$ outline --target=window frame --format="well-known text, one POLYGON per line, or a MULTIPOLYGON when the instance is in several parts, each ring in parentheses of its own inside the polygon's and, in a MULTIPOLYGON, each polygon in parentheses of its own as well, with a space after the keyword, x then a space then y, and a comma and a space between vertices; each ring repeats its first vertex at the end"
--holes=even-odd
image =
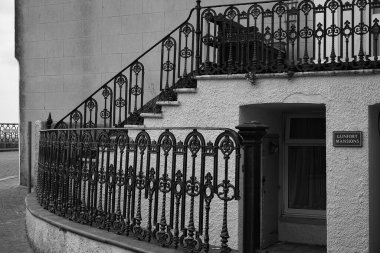
POLYGON ((289 196, 288 181, 288 173, 289 169, 288 167, 289 153, 288 149, 292 146, 322 146, 326 147, 326 139, 293 139, 289 138, 290 134, 290 123, 291 119, 296 118, 325 118, 325 115, 321 113, 307 113, 309 114, 301 113, 298 114, 294 113, 289 114, 285 114, 285 124, 284 157, 283 164, 284 168, 283 181, 283 202, 282 200, 283 208, 282 215, 289 217, 309 218, 322 219, 326 219, 326 210, 299 209, 289 208, 288 203, 289 205, 288 194, 289 196))

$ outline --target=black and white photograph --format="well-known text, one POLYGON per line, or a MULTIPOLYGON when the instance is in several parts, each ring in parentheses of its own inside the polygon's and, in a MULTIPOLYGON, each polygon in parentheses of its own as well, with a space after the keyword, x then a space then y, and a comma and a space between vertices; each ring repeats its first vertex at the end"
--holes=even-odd
POLYGON ((46 0, 0 0, 0 253, 301 253, 380 253, 380 0, 46 0))

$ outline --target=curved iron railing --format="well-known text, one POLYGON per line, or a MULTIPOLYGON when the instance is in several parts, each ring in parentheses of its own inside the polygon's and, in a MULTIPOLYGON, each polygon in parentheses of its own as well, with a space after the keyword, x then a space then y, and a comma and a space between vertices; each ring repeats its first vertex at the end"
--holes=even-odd
POLYGON ((17 123, 0 123, 0 149, 15 149, 19 147, 19 146, 18 142, 19 140, 18 136, 19 136, 18 130, 19 132, 19 124, 17 123))
POLYGON ((229 252, 230 248, 228 244, 230 224, 237 221, 237 202, 240 198, 239 183, 241 140, 236 132, 228 129, 206 128, 140 129, 106 128, 104 129, 82 129, 42 130, 40 137, 38 174, 36 191, 39 202, 44 208, 55 214, 77 222, 160 245, 166 247, 181 248, 189 252, 209 252, 211 245, 219 244, 220 252, 229 252), (213 141, 206 142, 206 137, 213 141))
POLYGON ((380 0, 355 0, 344 3, 340 0, 327 0, 324 5, 315 5, 313 0, 293 1, 271 1, 202 7, 197 0, 197 7, 191 10, 188 19, 107 82, 56 124, 55 128, 78 128, 115 127, 127 124, 143 124, 142 112, 159 112, 161 107, 155 103, 159 100, 176 100, 176 93, 172 90, 177 87, 196 87, 192 75, 248 73, 248 79, 258 73, 268 73, 287 72, 291 76, 294 72, 304 71, 343 70, 380 68, 378 57, 380 47, 379 36, 380 0), (158 86, 147 87, 146 83, 154 83, 158 86))

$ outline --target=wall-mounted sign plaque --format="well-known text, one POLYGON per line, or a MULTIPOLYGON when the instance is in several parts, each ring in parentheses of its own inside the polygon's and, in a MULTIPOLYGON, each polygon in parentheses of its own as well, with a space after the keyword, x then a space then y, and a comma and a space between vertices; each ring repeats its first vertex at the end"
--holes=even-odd
POLYGON ((360 131, 334 131, 333 134, 333 146, 336 147, 362 147, 362 132, 360 131))

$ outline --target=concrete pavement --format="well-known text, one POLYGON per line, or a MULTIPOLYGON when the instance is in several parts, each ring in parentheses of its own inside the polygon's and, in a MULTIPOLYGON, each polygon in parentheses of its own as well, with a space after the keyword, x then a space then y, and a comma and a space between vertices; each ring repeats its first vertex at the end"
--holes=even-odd
POLYGON ((27 193, 27 188, 19 185, 19 180, 18 176, 19 170, 18 155, 18 151, 13 151, 11 152, 0 152, 0 253, 31 253, 33 252, 27 240, 25 226, 25 204, 24 200, 27 193))

